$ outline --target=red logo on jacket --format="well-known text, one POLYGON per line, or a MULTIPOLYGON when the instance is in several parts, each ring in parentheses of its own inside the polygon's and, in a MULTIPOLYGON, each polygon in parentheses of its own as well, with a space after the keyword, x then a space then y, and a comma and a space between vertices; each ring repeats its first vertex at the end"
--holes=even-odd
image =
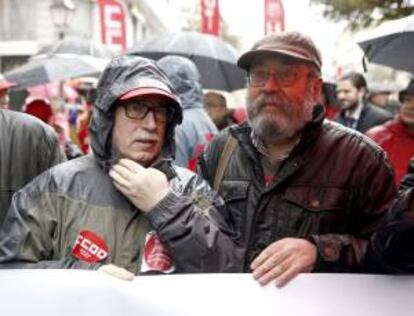
POLYGON ((147 233, 144 247, 144 251, 142 260, 141 271, 144 272, 152 271, 156 271, 164 273, 170 273, 174 271, 173 261, 170 254, 168 250, 161 242, 159 238, 155 232, 151 231, 152 232, 147 233))
POLYGON ((105 242, 101 237, 97 235, 93 232, 84 230, 79 233, 72 249, 72 254, 77 258, 82 261, 86 262, 91 263, 99 262, 107 257, 109 252, 108 247, 105 242))

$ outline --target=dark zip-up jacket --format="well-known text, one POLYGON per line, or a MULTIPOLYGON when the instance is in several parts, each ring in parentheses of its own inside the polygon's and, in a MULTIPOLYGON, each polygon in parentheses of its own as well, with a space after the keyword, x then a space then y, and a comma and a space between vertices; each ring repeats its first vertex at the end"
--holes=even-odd
POLYGON ((74 268, 95 269, 102 265, 111 263, 137 273, 141 271, 144 245, 148 231, 155 230, 162 242, 170 252, 176 272, 231 272, 240 270, 231 228, 227 226, 223 202, 201 178, 188 170, 171 165, 174 142, 173 138, 174 126, 181 121, 181 110, 178 103, 170 103, 176 107, 174 121, 167 126, 166 140, 161 159, 157 163, 158 168, 169 176, 170 193, 146 214, 135 208, 133 204, 115 188, 108 174, 108 170, 113 162, 111 144, 114 115, 113 103, 121 95, 135 87, 142 87, 142 81, 154 80, 170 86, 169 82, 152 61, 140 57, 122 56, 113 60, 101 77, 98 88, 99 93, 90 128, 91 144, 94 154, 69 161, 47 171, 14 196, 4 227, 0 234, 0 262, 5 267, 54 268, 74 268), (101 238, 100 249, 104 249, 102 243, 106 245, 108 254, 106 258, 96 262, 87 262, 74 255, 74 246, 79 237, 85 231, 101 238))
POLYGON ((395 201, 389 212, 386 224, 373 235, 367 251, 364 263, 364 272, 373 273, 384 273, 401 274, 414 273, 414 250, 413 246, 414 234, 414 186, 401 193, 401 194, 395 201))
POLYGON ((320 113, 305 129, 300 142, 281 165, 273 184, 266 186, 258 152, 251 142, 251 129, 247 123, 227 129, 216 136, 200 158, 198 165, 198 172, 213 185, 219 159, 229 134, 238 140, 238 146, 231 156, 219 188, 218 192, 225 201, 231 219, 237 233, 239 246, 244 252, 244 271, 249 271, 250 262, 263 250, 273 242, 286 237, 306 238, 316 245, 319 257, 315 271, 354 271, 358 267, 365 252, 368 239, 382 221, 388 205, 395 195, 395 188, 392 170, 383 150, 363 135, 345 128, 334 122, 322 122, 324 113, 320 113))

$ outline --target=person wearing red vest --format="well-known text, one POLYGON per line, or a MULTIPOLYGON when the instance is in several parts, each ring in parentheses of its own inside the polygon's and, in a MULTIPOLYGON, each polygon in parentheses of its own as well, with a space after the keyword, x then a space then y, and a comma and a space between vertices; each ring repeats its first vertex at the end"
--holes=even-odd
POLYGON ((385 124, 371 128, 366 134, 381 146, 388 154, 395 171, 395 180, 397 187, 406 173, 409 164, 410 158, 414 156, 414 80, 412 80, 404 90, 400 91, 399 98, 402 105, 398 116, 394 120, 386 122, 385 124))

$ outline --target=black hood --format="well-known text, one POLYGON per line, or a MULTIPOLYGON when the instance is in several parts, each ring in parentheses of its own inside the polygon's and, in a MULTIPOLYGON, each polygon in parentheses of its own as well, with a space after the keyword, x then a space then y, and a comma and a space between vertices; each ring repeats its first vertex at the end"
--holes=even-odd
MULTIPOLYGON (((120 56, 113 59, 108 65, 99 79, 97 90, 97 98, 93 112, 92 119, 89 127, 90 139, 90 143, 97 162, 102 168, 107 169, 115 162, 112 158, 112 133, 115 116, 115 111, 114 104, 116 100, 127 92, 138 88, 151 87, 157 87, 157 83, 161 83, 164 86, 168 87, 174 95, 176 95, 170 82, 154 61, 146 58, 135 56, 120 56)), ((168 124, 166 132, 166 137, 163 150, 163 157, 168 158, 173 156, 175 151, 174 138, 174 127, 182 122, 182 111, 181 104, 177 101, 171 100, 170 106, 175 107, 174 116, 173 120, 168 124)))

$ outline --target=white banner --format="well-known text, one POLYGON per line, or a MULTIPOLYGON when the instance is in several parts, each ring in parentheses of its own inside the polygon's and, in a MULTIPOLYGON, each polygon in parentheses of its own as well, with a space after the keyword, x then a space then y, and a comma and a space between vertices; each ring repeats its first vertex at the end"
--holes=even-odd
POLYGON ((414 276, 389 276, 334 274, 302 274, 284 288, 278 289, 272 284, 265 287, 259 286, 249 274, 219 274, 143 276, 137 277, 132 282, 119 280, 101 272, 73 270, 0 270, 0 315, 27 316, 41 316, 58 315, 62 316, 121 315, 154 316, 245 316, 306 316, 310 315, 321 316, 411 316, 414 312, 414 303, 412 298, 414 291, 414 276))

